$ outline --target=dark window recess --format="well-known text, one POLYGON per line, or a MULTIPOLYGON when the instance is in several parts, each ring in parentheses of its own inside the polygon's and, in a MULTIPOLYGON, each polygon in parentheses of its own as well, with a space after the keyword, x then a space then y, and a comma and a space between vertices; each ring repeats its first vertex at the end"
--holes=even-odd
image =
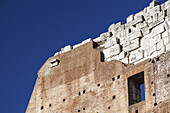
POLYGON ((110 106, 107 108, 110 109, 110 106))
POLYGON ((144 80, 144 72, 140 72, 140 73, 134 75, 128 78, 128 91, 129 105, 131 105, 142 101, 145 100, 145 95, 144 80))
POLYGON ((81 92, 79 92, 79 95, 81 95, 81 92))
POLYGON ((49 104, 49 107, 51 107, 51 104, 49 104))
POLYGON ((63 99, 63 102, 65 102, 65 99, 63 99))
POLYGON ((167 16, 167 10, 165 10, 165 15, 163 16, 167 16))
POLYGON ((138 113, 138 111, 137 109, 135 113, 138 113))
POLYGON ((156 104, 158 103, 154 103, 154 106, 158 105, 156 104))
POLYGON ((87 91, 83 90, 83 94, 87 91))
POLYGON ((80 110, 77 111, 80 112, 80 110))
POLYGON ((82 109, 85 110, 85 108, 82 109))

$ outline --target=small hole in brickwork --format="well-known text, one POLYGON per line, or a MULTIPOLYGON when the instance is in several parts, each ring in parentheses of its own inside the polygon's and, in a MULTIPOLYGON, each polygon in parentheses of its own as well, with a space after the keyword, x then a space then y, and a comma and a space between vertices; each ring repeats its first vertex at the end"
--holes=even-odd
POLYGON ((169 79, 170 75, 170 74, 168 74, 167 76, 169 79))
POLYGON ((85 108, 82 109, 85 110, 85 108))
POLYGON ((65 102, 65 99, 63 99, 63 102, 65 102))
POLYGON ((158 58, 157 56, 156 61, 159 61, 159 57, 158 58))
POLYGON ((83 90, 83 95, 85 92, 85 90, 83 90))
POLYGON ((153 96, 155 96, 155 93, 153 93, 153 96))
POLYGON ((43 108, 45 107, 41 106, 41 110, 43 110, 43 108))
POLYGON ((115 81, 115 78, 112 78, 112 81, 115 81))
POLYGON ((110 106, 107 108, 110 109, 110 106))
POLYGON ((113 98, 114 100, 116 97, 116 95, 114 95, 113 98))
POLYGON ((80 112, 80 110, 77 111, 80 112))
POLYGON ((49 107, 51 107, 51 104, 49 104, 49 107))
POLYGON ((101 84, 97 84, 98 88, 100 85, 101 84))
POLYGON ((81 92, 79 92, 79 95, 81 95, 81 92))
POLYGON ((136 110, 135 113, 138 113, 138 110, 136 110))
POLYGON ((155 63, 154 59, 153 61, 152 59, 152 63, 155 63))
POLYGON ((120 77, 120 75, 118 75, 117 78, 118 80, 120 77))
POLYGON ((133 27, 136 27, 136 25, 133 25, 133 27))
POLYGON ((154 103, 154 106, 158 105, 156 104, 158 103, 154 103))
POLYGON ((152 80, 151 84, 155 83, 153 82, 152 80))

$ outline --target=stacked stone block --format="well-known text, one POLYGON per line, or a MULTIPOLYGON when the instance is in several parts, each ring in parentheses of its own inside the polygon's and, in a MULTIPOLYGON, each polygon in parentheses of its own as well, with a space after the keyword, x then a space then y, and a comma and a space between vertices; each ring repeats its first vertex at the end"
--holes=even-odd
MULTIPOLYGON (((135 64, 149 58, 153 58, 160 55, 165 52, 170 50, 170 35, 169 37, 170 29, 170 0, 165 3, 161 5, 156 1, 154 0, 148 7, 144 8, 144 10, 136 14, 131 14, 131 15, 127 17, 127 23, 124 24, 120 22, 116 24, 112 24, 108 29, 108 32, 104 33, 103 33, 98 37, 93 40, 93 41, 98 43, 102 42, 99 46, 104 55, 104 59, 105 61, 118 60, 126 64, 130 64, 134 63, 135 64)), ((74 49, 90 41, 92 41, 92 39, 91 38, 86 40, 81 43, 74 46, 73 47, 69 46, 64 47, 61 51, 56 53, 55 55, 61 54, 68 51, 72 49, 74 49)))

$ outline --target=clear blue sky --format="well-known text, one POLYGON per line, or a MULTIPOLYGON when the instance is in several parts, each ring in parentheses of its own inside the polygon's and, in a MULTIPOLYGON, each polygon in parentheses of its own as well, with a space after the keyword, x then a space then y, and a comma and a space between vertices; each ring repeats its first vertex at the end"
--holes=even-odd
MULTIPOLYGON (((69 44, 73 45, 80 42, 85 39, 90 38, 88 37, 94 38, 98 36, 103 32, 106 32, 108 28, 112 23, 116 23, 120 21, 125 22, 127 16, 135 13, 139 11, 143 10, 144 7, 148 6, 151 0, 0 0, 0 59, 1 63, 0 68, 0 113, 24 113, 26 109, 30 97, 37 77, 37 72, 46 60, 61 48, 69 44)), ((161 4, 167 0, 160 0, 161 4)))

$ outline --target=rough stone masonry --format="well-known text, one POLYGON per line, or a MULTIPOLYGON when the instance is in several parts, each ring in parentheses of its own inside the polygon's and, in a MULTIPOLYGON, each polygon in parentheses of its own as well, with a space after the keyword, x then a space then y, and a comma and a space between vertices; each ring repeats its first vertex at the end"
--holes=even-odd
POLYGON ((169 113, 170 111, 170 44, 170 0, 161 5, 160 5, 158 1, 153 0, 148 7, 136 14, 133 14, 127 17, 127 23, 124 24, 120 22, 116 24, 112 24, 108 29, 108 32, 102 34, 98 37, 94 39, 88 39, 79 44, 73 46, 69 45, 63 48, 52 57, 48 59, 38 72, 38 76, 27 108, 26 113, 75 113, 79 112, 84 113, 169 113), (142 85, 144 86, 142 90, 142 85))

